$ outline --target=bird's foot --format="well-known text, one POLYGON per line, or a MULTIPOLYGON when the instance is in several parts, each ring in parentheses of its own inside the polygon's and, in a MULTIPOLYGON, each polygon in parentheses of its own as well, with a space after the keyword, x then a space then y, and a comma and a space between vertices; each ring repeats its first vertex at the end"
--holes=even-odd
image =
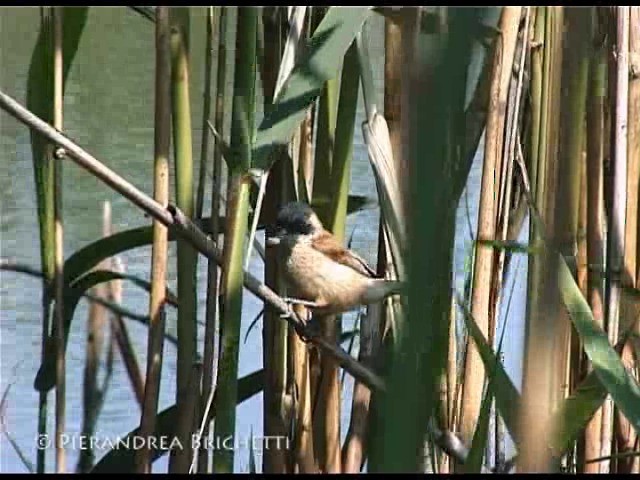
POLYGON ((317 318, 313 317, 311 311, 306 310, 305 318, 300 316, 293 310, 292 305, 297 304, 309 307, 317 306, 317 303, 309 301, 284 297, 283 300, 287 303, 288 311, 280 315, 281 318, 286 319, 291 319, 300 320, 294 323, 294 327, 300 338, 304 343, 309 343, 313 337, 318 337, 321 333, 320 323, 317 318))
POLYGON ((297 324, 296 331, 300 339, 304 343, 310 343, 313 338, 321 336, 321 332, 320 325, 316 318, 306 320, 301 324, 297 324))
POLYGON ((289 297, 283 297, 283 299, 287 304, 291 305, 296 304, 311 308, 316 308, 320 305, 316 302, 300 299, 289 297))

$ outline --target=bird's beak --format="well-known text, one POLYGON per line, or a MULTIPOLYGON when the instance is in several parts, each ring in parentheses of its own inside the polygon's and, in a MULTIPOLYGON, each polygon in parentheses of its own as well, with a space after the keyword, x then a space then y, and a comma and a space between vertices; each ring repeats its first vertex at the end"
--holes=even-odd
POLYGON ((266 246, 276 246, 280 244, 281 238, 284 232, 279 229, 277 230, 273 227, 268 227, 265 232, 266 236, 265 241, 266 246))
POLYGON ((279 245, 281 240, 279 237, 274 236, 272 237, 267 237, 266 240, 266 246, 275 246, 279 245))

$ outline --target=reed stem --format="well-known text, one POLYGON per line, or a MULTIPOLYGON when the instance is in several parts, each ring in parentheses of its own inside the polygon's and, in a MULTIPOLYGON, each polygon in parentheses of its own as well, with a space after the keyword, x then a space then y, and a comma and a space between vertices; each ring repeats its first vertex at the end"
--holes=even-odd
MULTIPOLYGON (((54 203, 55 269, 54 279, 55 291, 56 353, 56 473, 62 473, 66 472, 66 456, 63 441, 66 417, 66 383, 65 368, 66 362, 64 344, 65 340, 64 325, 64 266, 62 200, 62 166, 61 157, 55 151, 54 178, 54 203)), ((63 113, 63 29, 62 7, 52 7, 54 52, 53 59, 53 127, 62 131, 63 113)))
MULTIPOLYGON (((523 390, 519 429, 522 433, 522 452, 519 456, 518 468, 528 472, 550 471, 558 467, 553 464, 549 451, 539 440, 554 435, 556 425, 552 424, 551 412, 556 408, 565 371, 558 367, 565 364, 566 344, 562 344, 560 339, 566 319, 560 316, 561 309, 557 278, 558 258, 553 245, 542 250, 541 254, 534 256, 530 279, 527 312, 523 390), (527 413, 533 410, 539 413, 535 417, 527 413)), ((558 141, 561 67, 562 63, 562 39, 563 9, 547 7, 543 11, 544 33, 544 50, 542 92, 539 96, 541 109, 539 131, 534 134, 539 139, 537 175, 536 206, 553 237, 563 227, 558 222, 560 217, 553 214, 562 207, 556 200, 558 141)), ((536 245, 541 232, 533 231, 532 236, 536 245)))
MULTIPOLYGON (((495 240, 499 187, 496 172, 500 172, 505 124, 505 109, 514 56, 521 11, 521 7, 504 7, 502 13, 499 27, 502 33, 497 40, 495 52, 489 108, 485 138, 485 146, 477 232, 477 239, 488 240, 495 240)), ((469 340, 466 353, 462 399, 461 425, 462 437, 467 444, 471 444, 482 402, 485 376, 482 361, 473 342, 469 340)), ((492 335, 491 281, 493 274, 495 250, 491 247, 478 245, 476 248, 472 292, 471 309, 472 315, 486 338, 490 339, 492 335)))
MULTIPOLYGON (((399 326, 391 362, 388 391, 383 400, 381 425, 376 434, 376 446, 371 455, 381 455, 380 470, 387 472, 417 472, 423 464, 422 454, 429 423, 437 412, 439 399, 438 386, 447 362, 451 300, 451 265, 455 227, 455 209, 449 207, 457 204, 453 189, 450 166, 452 147, 449 140, 458 133, 449 130, 464 109, 465 73, 470 55, 471 37, 468 33, 478 17, 476 9, 453 9, 448 12, 447 32, 434 36, 432 48, 427 49, 407 49, 403 60, 416 67, 413 71, 410 94, 417 101, 408 113, 410 129, 404 151, 408 156, 410 192, 408 226, 409 249, 407 266, 408 274, 408 317, 399 326), (420 161, 428 156, 430 162, 420 161), (431 321, 424 322, 425 314, 431 321), (420 377, 420 382, 410 381, 420 377), (424 290, 425 282, 430 288, 424 290)), ((403 25, 403 36, 409 35, 407 45, 418 39, 419 15, 415 15, 411 23, 403 25)))
MULTIPOLYGON (((607 277, 606 282, 607 294, 606 323, 610 344, 615 345, 618 339, 621 292, 621 279, 624 267, 626 209, 627 201, 627 164, 629 85, 629 7, 620 6, 616 8, 616 58, 615 113, 613 123, 613 176, 611 212, 609 218, 607 241, 607 261, 608 269, 612 274, 607 277)), ((601 455, 605 456, 610 453, 614 424, 614 404, 609 396, 603 406, 603 450, 601 455)), ((610 461, 606 459, 603 463, 603 468, 611 474, 615 471, 610 461)))
MULTIPOLYGON (((237 163, 230 167, 230 173, 227 210, 227 226, 225 230, 224 253, 224 273, 222 281, 222 304, 220 350, 217 390, 219 405, 214 430, 215 436, 220 439, 233 438, 235 433, 236 413, 238 361, 242 307, 242 272, 244 244, 248 228, 249 191, 250 185, 249 169, 251 165, 251 142, 254 130, 255 88, 256 69, 254 60, 256 53, 258 9, 254 7, 238 8, 236 43, 236 67, 234 81, 234 97, 231 130, 231 147, 237 156, 237 163)), ((214 469, 215 473, 232 473, 234 466, 234 451, 229 449, 218 449, 213 454, 214 469)))
MULTIPOLYGON (((155 218, 153 225, 153 236, 151 273, 152 285, 149 307, 150 326, 148 335, 147 364, 144 402, 140 424, 140 433, 145 439, 154 434, 155 429, 163 356, 163 339, 165 327, 165 314, 168 238, 167 225, 155 218)), ((171 122, 171 54, 169 12, 168 8, 160 6, 156 8, 156 64, 155 109, 154 162, 154 200, 162 211, 167 207, 169 199, 169 157, 171 122)), ((151 473, 150 457, 151 452, 147 441, 144 446, 136 451, 136 473, 151 473)))
MULTIPOLYGON (((219 268, 216 262, 209 258, 207 274, 208 276, 207 285, 206 317, 201 407, 200 412, 206 411, 206 405, 214 387, 213 382, 216 375, 216 353, 217 333, 219 318, 219 268)), ((216 76, 215 128, 224 139, 224 104, 226 80, 226 37, 229 23, 227 11, 222 7, 217 7, 213 18, 218 18, 217 41, 218 62, 216 76)), ((219 239, 219 227, 220 195, 222 188, 222 158, 221 147, 216 140, 214 146, 213 169, 211 204, 211 237, 217 245, 219 239)), ((198 472, 209 472, 209 449, 201 449, 199 453, 198 472)), ((210 425, 207 421, 203 430, 203 438, 208 438, 210 425)))
MULTIPOLYGON (((628 141, 627 152, 629 169, 628 173, 625 254, 625 274, 631 277, 631 286, 636 288, 638 283, 637 271, 640 266, 637 261, 638 249, 638 182, 640 166, 640 7, 631 5, 629 15, 630 20, 629 41, 629 75, 628 134, 628 141)), ((617 424, 617 434, 618 452, 622 453, 635 451, 638 447, 638 435, 625 417, 618 411, 617 424)), ((640 334, 640 323, 637 318, 638 304, 637 299, 628 299, 629 307, 622 315, 625 322, 625 328, 630 327, 636 334, 640 334)), ((630 456, 617 459, 617 469, 619 473, 640 473, 640 456, 630 456)), ((623 360, 627 367, 635 370, 637 380, 640 370, 640 359, 634 354, 631 342, 627 341, 622 353, 623 360)))
MULTIPOLYGON (((604 331, 604 295, 603 288, 604 256, 604 205, 603 192, 604 177, 603 173, 604 157, 604 108, 606 96, 606 61, 604 43, 604 35, 599 44, 595 47, 591 60, 590 69, 587 120, 587 250, 588 263, 591 267, 588 272, 588 300, 595 320, 604 331)), ((602 409, 598 408, 585 428, 584 441, 584 457, 582 464, 582 473, 600 473, 601 463, 586 462, 589 458, 599 458, 601 450, 602 409)), ((592 367, 588 364, 586 370, 591 371, 592 367)))
MULTIPOLYGON (((94 434, 101 401, 101 393, 98 387, 97 381, 100 359, 104 343, 104 328, 106 324, 107 311, 103 305, 92 303, 89 308, 86 343, 86 361, 84 370, 82 435, 87 438, 91 438, 94 434)), ((88 448, 81 449, 77 467, 77 472, 88 472, 93 466, 95 454, 90 444, 88 448)), ((109 203, 105 202, 103 209, 103 218, 102 233, 103 237, 110 235, 111 212, 109 203)), ((92 289, 96 296, 106 298, 109 285, 101 284, 92 289)), ((95 268, 100 270, 109 269, 111 261, 105 260, 95 268)))
MULTIPOLYGON (((263 408, 263 435, 282 437, 288 435, 292 412, 292 401, 286 390, 287 386, 287 348, 288 326, 277 319, 278 313, 265 304, 262 339, 265 376, 263 408)), ((293 67, 299 40, 302 36, 302 29, 292 32, 296 25, 292 24, 289 30, 289 39, 284 47, 289 59, 289 65, 284 65, 283 41, 287 19, 285 13, 280 6, 263 10, 264 40, 264 62, 262 75, 265 113, 273 107, 273 101, 278 89, 278 78, 286 76, 287 67, 293 67)), ((278 211, 283 203, 294 197, 293 163, 283 157, 276 161, 271 169, 266 190, 264 208, 264 221, 268 224, 275 224, 278 211)), ((263 473, 291 473, 291 453, 278 445, 263 452, 263 473)), ((279 292, 284 291, 284 283, 278 267, 279 262, 277 250, 267 249, 266 255, 264 280, 269 287, 279 292)), ((293 7, 297 11, 291 15, 299 16, 299 9, 304 7, 293 7)))
MULTIPOLYGON (((191 460, 191 432, 193 412, 187 403, 187 399, 191 394, 188 390, 196 357, 197 279, 197 251, 185 240, 177 239, 177 283, 179 303, 177 319, 177 329, 178 337, 176 401, 180 431, 186 436, 179 439, 184 448, 171 450, 170 471, 187 473, 191 460), (190 426, 183 425, 186 421, 190 426)), ((171 38, 172 61, 171 84, 173 131, 176 185, 176 204, 187 217, 194 218, 194 186, 190 100, 189 87, 190 79, 188 35, 190 30, 189 19, 189 8, 173 8, 170 14, 172 31, 171 38)))
MULTIPOLYGON (((207 161, 209 150, 209 132, 208 123, 211 113, 211 107, 212 89, 211 85, 213 57, 214 49, 213 42, 219 37, 220 14, 221 10, 210 6, 207 7, 206 24, 205 63, 205 72, 203 102, 203 113, 199 176, 194 214, 195 218, 201 218, 203 214, 207 161)), ((221 88, 217 83, 215 88, 221 88)))

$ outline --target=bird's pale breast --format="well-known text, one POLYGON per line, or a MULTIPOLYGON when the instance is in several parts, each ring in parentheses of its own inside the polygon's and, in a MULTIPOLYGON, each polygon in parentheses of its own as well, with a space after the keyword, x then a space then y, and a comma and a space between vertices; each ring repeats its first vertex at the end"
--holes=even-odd
POLYGON ((286 274, 291 287, 295 290, 290 293, 298 298, 321 303, 327 303, 341 309, 359 304, 371 280, 349 267, 334 261, 322 253, 312 248, 310 244, 305 242, 299 242, 289 247, 291 253, 285 265, 286 274))

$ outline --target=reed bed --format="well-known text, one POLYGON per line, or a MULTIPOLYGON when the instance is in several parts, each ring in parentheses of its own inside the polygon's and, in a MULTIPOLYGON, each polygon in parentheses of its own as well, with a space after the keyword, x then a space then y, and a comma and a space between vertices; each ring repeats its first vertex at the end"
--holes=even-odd
POLYGON ((61 439, 75 413, 66 406, 66 354, 77 305, 83 297, 92 301, 87 327, 82 435, 96 435, 118 349, 140 414, 139 425, 121 437, 169 437, 179 442, 114 449, 97 458, 94 451, 83 451, 75 469, 80 472, 151 472, 166 454, 170 473, 356 473, 360 472, 501 473, 505 472, 638 473, 640 420, 637 230, 640 109, 640 9, 636 7, 130 7, 130 14, 144 16, 139 26, 155 45, 153 95, 155 111, 152 163, 136 160, 152 180, 153 192, 146 193, 67 133, 62 122, 65 81, 78 49, 92 32, 83 30, 91 7, 42 7, 38 38, 30 62, 25 106, 0 84, 0 109, 30 130, 39 228, 40 266, 31 266, 9 257, 0 258, 0 270, 42 279, 41 361, 33 383, 39 400, 35 428, 44 436, 51 415, 55 415, 55 463, 48 466, 44 448, 37 451, 34 464, 6 429, 7 392, 0 403, 3 432, 27 468, 40 472, 70 469, 61 439), (262 244, 281 207, 291 200, 307 202, 340 244, 349 246, 348 221, 370 202, 380 211, 373 265, 381 277, 406 281, 403 294, 360 309, 357 329, 346 331, 346 312, 322 317, 310 306, 291 305, 280 256, 262 244), (107 219, 103 236, 76 251, 63 251, 62 179, 77 165, 150 217, 145 225, 113 232, 107 219), (466 272, 456 272, 460 200, 475 188, 479 199, 476 218, 469 217, 471 235, 466 272), (361 132, 373 178, 367 198, 352 194, 356 142, 361 132), (253 424, 251 438, 240 439, 238 405, 261 393, 262 425, 253 424), (261 362, 241 376, 242 328, 261 332, 261 362), (138 247, 151 247, 147 279, 125 272, 114 259, 138 247), (159 412, 161 385, 169 381, 164 341, 176 348, 175 403, 159 412), (131 318, 147 326, 146 369, 142 368, 127 325, 131 318), (133 284, 149 303, 145 316, 129 311, 121 299, 124 282, 133 284), (518 300, 526 309, 521 319, 514 318, 508 284, 521 278, 527 287, 518 300), (253 294, 264 306, 257 318, 249 318, 245 294, 253 294), (517 334, 524 340, 521 359, 503 355, 517 334), (177 339, 166 328, 167 311, 175 312, 177 339), (175 261, 177 293, 167 287, 168 272, 175 261), (372 55, 373 44, 384 44, 381 64, 372 55), (207 261, 206 277, 197 276, 199 255, 207 261), (197 91, 194 72, 203 72, 203 91, 197 91), (457 274, 464 273, 466 292, 458 291, 457 274), (194 46, 204 47, 204 59, 193 56, 194 46), (481 174, 478 185, 471 184, 474 167, 481 174), (199 165, 194 164, 194 145, 200 146, 199 165), (55 388, 55 412, 47 403, 55 388), (512 364, 523 362, 515 378, 512 364), (257 261, 262 279, 251 270, 257 261))

